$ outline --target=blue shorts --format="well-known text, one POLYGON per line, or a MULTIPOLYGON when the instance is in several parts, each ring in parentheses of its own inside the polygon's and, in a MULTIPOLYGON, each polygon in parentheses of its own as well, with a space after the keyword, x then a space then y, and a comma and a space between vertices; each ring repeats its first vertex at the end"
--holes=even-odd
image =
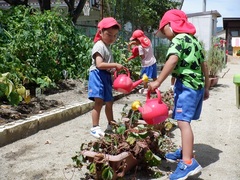
POLYGON ((141 72, 140 78, 141 77, 142 79, 143 74, 145 74, 149 77, 148 78, 152 79, 157 78, 157 65, 155 62, 154 64, 148 67, 142 67, 141 72))
POLYGON ((173 119, 174 119, 182 121, 191 122, 191 120, 195 120, 199 119, 201 113, 204 95, 204 88, 197 90, 192 89, 185 86, 184 86, 180 80, 178 80, 175 82, 174 91, 174 102, 173 119))
POLYGON ((96 70, 92 70, 89 75, 88 90, 88 97, 89 99, 94 101, 94 98, 99 98, 103 99, 104 102, 113 101, 112 86, 112 77, 111 73, 110 73, 105 70, 104 70, 94 69, 96 70))

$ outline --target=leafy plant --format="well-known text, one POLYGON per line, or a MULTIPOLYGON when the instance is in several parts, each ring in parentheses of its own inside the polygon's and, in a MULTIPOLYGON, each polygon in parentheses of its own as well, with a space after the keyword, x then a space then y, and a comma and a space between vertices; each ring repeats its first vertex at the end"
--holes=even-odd
POLYGON ((240 56, 240 50, 238 50, 236 54, 238 56, 240 56))
POLYGON ((22 99, 22 97, 25 97, 25 91, 26 93, 25 87, 21 85, 21 86, 16 87, 11 79, 11 74, 9 73, 3 73, 5 74, 0 74, 0 99, 5 99, 12 105, 17 105, 22 99))
POLYGON ((72 24, 71 20, 67 17, 62 16, 59 11, 48 11, 42 12, 21 6, 18 6, 5 11, 0 15, 1 25, 0 32, 1 36, 0 40, 3 44, 3 47, 0 52, 1 56, 0 60, 1 60, 2 67, 0 67, 0 71, 4 72, 6 66, 9 72, 16 72, 20 79, 21 80, 28 79, 28 83, 36 84, 42 87, 50 87, 60 80, 64 78, 62 72, 65 69, 68 73, 68 78, 81 78, 86 79, 88 74, 86 66, 90 67, 91 60, 89 60, 91 47, 93 43, 91 39, 79 33, 79 32, 72 24), (51 81, 51 83, 46 83, 45 77, 48 77, 51 81))
MULTIPOLYGON (((97 178, 100 174, 102 179, 111 179, 113 176, 113 170, 110 163, 106 157, 106 154, 111 155, 117 155, 123 152, 129 152, 136 158, 138 162, 138 166, 144 167, 152 176, 157 177, 163 176, 161 172, 158 168, 161 163, 161 159, 164 158, 165 152, 176 148, 172 143, 165 135, 166 129, 162 128, 160 129, 156 126, 146 124, 139 121, 139 119, 135 119, 135 117, 142 117, 138 111, 127 111, 127 103, 123 108, 122 119, 118 122, 114 122, 113 133, 107 134, 102 138, 95 141, 90 141, 89 143, 85 143, 81 144, 81 148, 72 159, 76 165, 76 167, 81 168, 86 165, 91 174, 92 174, 93 178, 97 178), (91 161, 82 153, 82 152, 87 151, 99 152, 91 161)), ((164 125, 171 122, 167 120, 163 123, 162 127, 170 127, 164 125)), ((117 168, 121 169, 121 165, 117 168)), ((166 130, 170 132, 170 129, 166 130)), ((122 166, 127 166, 123 164, 122 166)))
POLYGON ((159 63, 164 64, 166 61, 166 55, 168 48, 169 45, 167 44, 161 43, 160 45, 155 47, 155 56, 158 62, 159 63))
POLYGON ((223 51, 219 45, 219 41, 218 43, 217 39, 213 39, 213 44, 207 53, 207 60, 209 71, 209 73, 210 77, 214 77, 218 75, 219 72, 225 67, 224 56, 224 49, 223 51))
POLYGON ((127 68, 129 69, 131 75, 131 79, 134 80, 140 79, 139 78, 140 76, 141 62, 140 58, 136 58, 135 60, 129 61, 125 60, 130 56, 130 53, 127 48, 127 42, 124 40, 120 38, 112 45, 112 47, 113 55, 116 62, 120 63, 121 64, 127 68))

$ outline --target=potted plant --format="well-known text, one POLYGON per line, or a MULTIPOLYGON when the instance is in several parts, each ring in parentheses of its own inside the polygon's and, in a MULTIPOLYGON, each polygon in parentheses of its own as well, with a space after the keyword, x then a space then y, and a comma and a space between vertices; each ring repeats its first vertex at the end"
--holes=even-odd
POLYGON ((207 53, 207 61, 209 70, 209 74, 210 86, 211 87, 215 86, 218 82, 219 77, 218 75, 222 70, 225 66, 224 57, 224 51, 221 47, 219 42, 218 44, 216 39, 214 39, 213 42, 213 44, 207 53))
POLYGON ((97 179, 116 179, 124 176, 126 172, 137 166, 143 167, 151 174, 155 177, 160 177, 163 175, 160 169, 155 169, 161 164, 161 160, 166 152, 175 149, 176 147, 171 141, 170 139, 165 136, 165 132, 170 130, 169 127, 173 127, 169 121, 165 121, 162 126, 161 130, 152 125, 149 125, 140 120, 142 115, 137 111, 127 110, 128 105, 126 104, 122 112, 122 119, 114 125, 113 133, 107 134, 103 137, 94 141, 87 143, 83 143, 79 152, 72 158, 75 163, 77 168, 81 168, 86 165, 92 178, 97 179))
POLYGON ((240 56, 240 50, 238 50, 236 54, 238 56, 240 56))

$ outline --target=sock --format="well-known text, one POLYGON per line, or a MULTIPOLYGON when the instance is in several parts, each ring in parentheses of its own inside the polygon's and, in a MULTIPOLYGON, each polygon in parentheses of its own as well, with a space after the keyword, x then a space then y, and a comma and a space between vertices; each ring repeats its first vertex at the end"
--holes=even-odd
POLYGON ((184 163, 189 165, 190 164, 192 163, 192 160, 184 160, 184 163))
POLYGON ((98 125, 93 125, 93 127, 96 127, 100 125, 98 125))

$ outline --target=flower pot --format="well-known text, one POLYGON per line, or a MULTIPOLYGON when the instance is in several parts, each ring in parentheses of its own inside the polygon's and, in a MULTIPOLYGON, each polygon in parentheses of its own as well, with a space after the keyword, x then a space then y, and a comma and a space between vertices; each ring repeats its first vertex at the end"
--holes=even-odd
MULTIPOLYGON (((129 152, 122 152, 121 154, 117 155, 112 155, 101 153, 90 151, 86 150, 81 152, 83 156, 87 157, 88 161, 92 162, 95 161, 95 157, 102 157, 109 162, 110 167, 112 168, 114 172, 113 176, 113 180, 118 179, 116 178, 122 177, 124 176, 126 172, 130 170, 137 165, 138 162, 136 158, 129 152)), ((97 172, 98 175, 97 179, 101 179, 101 171, 97 172)))
POLYGON ((213 87, 217 85, 218 83, 219 77, 217 76, 213 77, 209 77, 210 85, 210 87, 213 87))

